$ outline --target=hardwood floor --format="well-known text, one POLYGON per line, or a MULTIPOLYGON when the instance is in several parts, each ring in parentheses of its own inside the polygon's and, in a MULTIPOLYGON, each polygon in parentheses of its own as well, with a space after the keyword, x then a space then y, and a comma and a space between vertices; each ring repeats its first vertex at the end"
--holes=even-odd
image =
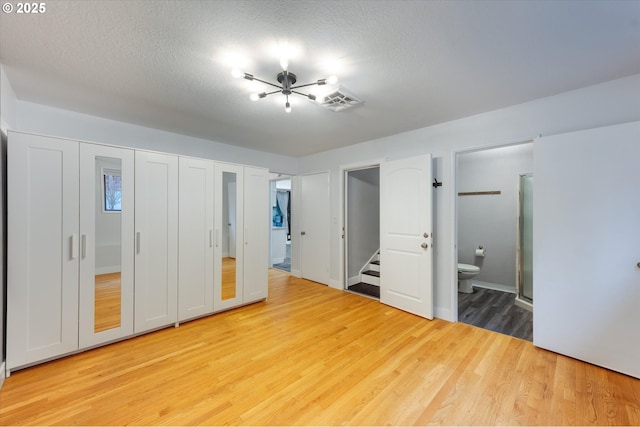
POLYGON ((533 313, 515 305, 515 294, 477 287, 474 287, 474 292, 470 294, 458 292, 458 299, 459 313, 458 320, 465 323, 530 341, 533 341, 533 313))
POLYGON ((640 425, 640 380, 597 367, 533 347, 530 342, 459 323, 425 320, 366 298, 293 277, 271 269, 269 300, 155 332, 13 373, 0 391, 0 424, 135 425, 324 425, 437 424, 494 425, 499 424, 566 425, 640 425))

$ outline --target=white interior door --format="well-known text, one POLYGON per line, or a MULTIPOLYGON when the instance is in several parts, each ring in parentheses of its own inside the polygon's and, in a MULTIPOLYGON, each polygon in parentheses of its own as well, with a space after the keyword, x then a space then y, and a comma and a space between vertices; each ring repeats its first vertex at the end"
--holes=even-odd
POLYGON ((243 304, 244 262, 243 240, 244 236, 244 199, 243 195, 244 183, 244 166, 216 162, 214 167, 215 181, 214 256, 214 311, 220 311, 243 304))
POLYGON ((328 172, 300 176, 301 212, 300 216, 301 228, 301 276, 306 279, 325 284, 329 284, 330 276, 329 270, 330 234, 329 182, 329 176, 328 172))
POLYGON ((244 265, 243 302, 246 303, 266 299, 268 291, 269 241, 270 219, 269 178, 267 169, 248 167, 244 166, 244 265))
POLYGON ((8 205, 7 338, 7 365, 9 369, 76 350, 78 345, 79 193, 79 143, 74 141, 10 132, 8 151, 8 205))
POLYGON ((536 180, 534 196, 534 278, 534 345, 640 378, 640 337, 638 333, 640 322, 640 167, 640 122, 636 122, 542 138, 534 141, 534 175, 536 180))
POLYGON ((178 318, 181 321, 213 312, 213 263, 214 181, 214 161, 180 157, 179 165, 179 255, 178 318))
POLYGON ((431 154, 382 163, 380 167, 380 250, 380 282, 381 302, 429 319, 433 319, 433 295, 432 198, 432 165, 431 154))

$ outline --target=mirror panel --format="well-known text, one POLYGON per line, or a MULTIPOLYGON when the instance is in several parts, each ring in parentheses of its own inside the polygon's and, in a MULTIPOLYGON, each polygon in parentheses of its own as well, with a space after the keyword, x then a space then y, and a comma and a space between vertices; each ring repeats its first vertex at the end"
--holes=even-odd
POLYGON ((122 161, 118 158, 96 156, 95 165, 96 200, 95 205, 95 280, 94 313, 94 332, 100 332, 120 327, 122 315, 121 303, 122 297, 121 274, 121 246, 122 209, 128 209, 128 206, 122 206, 122 182, 121 177, 122 161))
POLYGON ((223 205, 222 210, 222 276, 221 299, 226 300, 236 298, 236 279, 237 275, 236 262, 237 234, 236 236, 237 212, 236 206, 237 196, 237 178, 236 173, 223 171, 222 194, 223 205))

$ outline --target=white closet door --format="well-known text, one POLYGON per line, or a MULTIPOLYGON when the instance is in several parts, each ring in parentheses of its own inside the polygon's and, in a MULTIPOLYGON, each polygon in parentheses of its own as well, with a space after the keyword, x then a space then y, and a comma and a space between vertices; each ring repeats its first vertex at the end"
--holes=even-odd
POLYGON ((534 345, 640 378, 640 255, 640 122, 630 123, 541 138, 534 141, 534 174, 535 178, 533 239, 534 345))
POLYGON ((178 238, 178 158, 175 156, 148 152, 136 151, 135 156, 135 281, 135 316, 134 329, 137 333, 171 324, 177 321, 178 238))
POLYGON ((301 224, 301 276, 306 279, 328 285, 330 280, 329 263, 330 241, 329 172, 313 174, 300 176, 301 224))
POLYGON ((244 185, 244 171, 243 166, 215 162, 215 221, 214 240, 214 310, 218 311, 237 306, 243 303, 243 283, 244 279, 243 254, 244 229, 243 224, 244 200, 242 192, 244 185))
POLYGON ((214 161, 186 158, 181 157, 179 167, 179 248, 178 317, 180 321, 204 315, 213 312, 213 268, 214 260, 213 256, 214 210, 214 161))
POLYGON ((8 205, 7 348, 7 367, 10 369, 76 350, 78 346, 78 304, 79 208, 78 183, 79 165, 78 142, 47 137, 10 132, 8 150, 8 205))
POLYGON ((270 219, 269 180, 268 170, 259 168, 245 167, 244 172, 244 281, 243 298, 245 303, 266 299, 268 292, 269 241, 270 219))
POLYGON ((380 222, 380 267, 381 271, 380 280, 381 302, 429 319, 433 319, 433 276, 432 217, 432 162, 430 154, 382 163, 380 169, 380 185, 381 189, 380 202, 381 209, 380 222))
POLYGON ((80 143, 80 270, 79 343, 80 348, 93 346, 133 334, 134 262, 134 151, 115 147, 80 143))

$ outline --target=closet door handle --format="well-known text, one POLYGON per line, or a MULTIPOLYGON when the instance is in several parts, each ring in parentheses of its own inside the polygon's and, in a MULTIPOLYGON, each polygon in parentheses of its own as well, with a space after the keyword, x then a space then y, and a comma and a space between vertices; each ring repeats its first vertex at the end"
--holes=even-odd
POLYGON ((78 244, 77 240, 78 238, 76 234, 72 234, 70 237, 70 257, 72 260, 78 258, 78 249, 77 244, 78 244))
POLYGON ((209 247, 212 248, 213 246, 213 231, 211 228, 209 231, 209 247))
POLYGON ((86 234, 82 234, 81 237, 81 255, 82 259, 85 259, 86 257, 86 242, 87 238, 86 234))
POLYGON ((219 229, 216 229, 215 234, 215 247, 218 247, 219 245, 219 229))
POLYGON ((138 254, 140 253, 141 239, 141 234, 142 233, 138 232, 136 234, 136 253, 138 254))
POLYGON ((245 245, 248 245, 249 243, 249 229, 245 227, 244 234, 245 245))

